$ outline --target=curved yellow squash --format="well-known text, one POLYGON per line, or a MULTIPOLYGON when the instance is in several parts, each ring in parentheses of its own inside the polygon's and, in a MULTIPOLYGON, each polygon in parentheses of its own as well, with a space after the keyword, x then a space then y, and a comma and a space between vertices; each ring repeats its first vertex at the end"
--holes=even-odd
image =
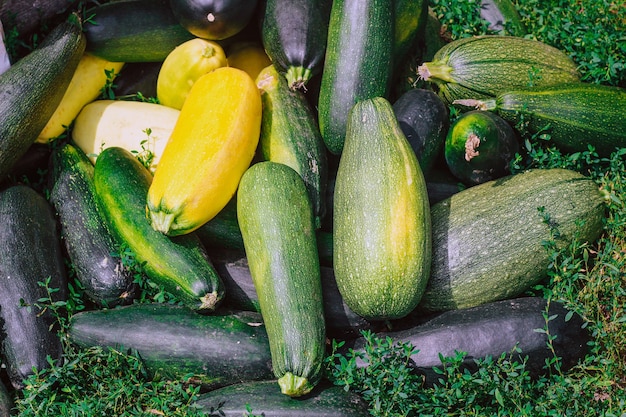
POLYGON ((250 164, 259 141, 262 109, 260 93, 253 79, 245 71, 230 67, 222 67, 202 76, 194 83, 182 108, 177 122, 161 158, 148 193, 146 210, 154 229, 171 236, 186 234, 198 228, 211 219, 230 201, 236 191, 241 177, 250 164))

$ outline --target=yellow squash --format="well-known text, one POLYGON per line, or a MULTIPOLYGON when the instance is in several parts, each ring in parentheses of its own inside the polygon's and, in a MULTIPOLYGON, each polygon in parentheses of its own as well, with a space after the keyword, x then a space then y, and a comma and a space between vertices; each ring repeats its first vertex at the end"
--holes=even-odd
POLYGON ((223 49, 217 42, 199 38, 194 38, 179 45, 168 54, 159 71, 156 88, 157 98, 161 104, 180 110, 192 86, 199 77, 217 68, 227 66, 227 60, 223 49))
POLYGON ((200 77, 193 86, 181 110, 179 118, 163 153, 148 193, 147 204, 147 213, 154 229, 171 236, 189 233, 210 220, 230 201, 236 191, 241 177, 250 164, 259 141, 262 109, 260 93, 254 81, 245 71, 230 67, 222 67, 200 77))
POLYGON ((113 80, 124 66, 123 62, 111 62, 93 55, 86 51, 81 58, 68 87, 59 105, 38 137, 37 142, 42 143, 46 143, 64 133, 66 129, 74 120, 84 106, 97 99, 106 83, 113 80))
POLYGON ((250 42, 246 42, 242 41, 230 46, 227 57, 228 65, 229 66, 246 71, 254 80, 262 70, 271 64, 271 61, 261 44, 250 42))

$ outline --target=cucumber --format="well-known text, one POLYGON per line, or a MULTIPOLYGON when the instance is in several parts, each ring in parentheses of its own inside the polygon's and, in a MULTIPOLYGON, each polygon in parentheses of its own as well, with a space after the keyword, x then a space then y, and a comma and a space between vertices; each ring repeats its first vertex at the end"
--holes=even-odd
POLYGON ((295 91, 290 88, 287 80, 279 74, 274 65, 270 65, 261 71, 256 81, 260 91, 263 106, 261 127, 260 146, 261 154, 265 160, 286 164, 300 174, 307 188, 313 207, 316 228, 320 227, 326 211, 326 190, 328 171, 328 166, 325 147, 314 112, 301 91, 295 91))
POLYGON ((85 48, 85 38, 82 33, 80 21, 76 15, 71 15, 72 18, 61 23, 54 28, 37 48, 15 63, 5 72, 0 75, 0 181, 4 178, 18 160, 28 151, 57 108, 68 86, 85 48))
POLYGON ((228 310, 221 310, 209 315, 201 315, 188 308, 169 304, 142 303, 112 309, 90 310, 77 313, 71 317, 68 334, 71 341, 80 347, 102 346, 117 349, 132 349, 138 353, 152 378, 159 379, 182 379, 190 376, 205 390, 215 389, 225 385, 258 380, 269 380, 273 378, 268 338, 259 313, 228 310))
POLYGON ((626 112, 626 89, 618 87, 579 82, 548 87, 509 91, 499 94, 495 99, 483 100, 459 100, 457 104, 493 111, 509 122, 516 125, 523 123, 520 127, 531 133, 544 132, 550 134, 550 142, 566 152, 574 152, 587 151, 591 145, 602 156, 608 156, 618 148, 626 147, 626 120, 623 116, 626 112))
POLYGON ((95 163, 94 178, 97 204, 108 226, 119 244, 129 248, 139 263, 143 264, 143 269, 148 278, 174 295, 187 306, 201 312, 214 310, 223 297, 223 284, 198 237, 193 234, 171 238, 153 229, 146 215, 145 207, 148 190, 152 180, 152 175, 136 158, 130 151, 117 147, 103 149, 95 163))
POLYGON ((125 1, 115 1, 96 5, 85 12, 89 19, 84 25, 84 29, 87 40, 87 50, 94 55, 110 61, 130 63, 143 62, 163 62, 169 53, 178 45, 195 37, 181 26, 171 9, 167 0, 127 0, 125 1))
POLYGON ((367 403, 359 395, 337 386, 325 386, 315 390, 311 395, 304 399, 295 399, 282 395, 275 382, 271 381, 259 381, 232 385, 200 395, 195 402, 208 416, 233 417, 248 416, 250 410, 254 415, 292 417, 365 417, 370 415, 367 403))
POLYGON ((332 4, 324 66, 321 81, 318 106, 319 127, 325 144, 331 154, 340 155, 344 144, 348 114, 353 105, 359 100, 381 96, 385 97, 389 93, 393 66, 392 60, 394 31, 393 24, 393 6, 391 0, 336 0, 332 4))
POLYGON ((510 173, 510 165, 520 148, 516 132, 503 118, 492 112, 486 112, 475 110, 464 113, 454 121, 445 140, 444 153, 446 163, 452 174, 467 185, 472 186, 502 177, 510 173))
POLYGON ((598 187, 591 179, 571 170, 556 168, 532 170, 487 182, 461 191, 431 207, 433 246, 431 275, 418 309, 429 311, 439 311, 471 307, 490 302, 518 296, 546 277, 549 258, 544 243, 552 238, 551 227, 557 227, 560 237, 555 241, 559 247, 570 242, 575 236, 583 242, 592 242, 602 233, 605 205, 598 187))
POLYGON ((335 276, 339 290, 348 306, 356 313, 370 320, 396 319, 405 316, 415 308, 420 300, 428 279, 431 259, 431 231, 429 203, 425 180, 417 159, 397 122, 390 103, 384 98, 378 97, 358 102, 351 110, 348 122, 345 145, 338 167, 334 193, 334 207, 333 252, 335 276))
POLYGON ((298 173, 286 165, 265 160, 252 166, 242 176, 237 195, 237 212, 251 274, 268 334, 272 356, 273 369, 282 393, 294 397, 305 395, 313 389, 321 378, 325 349, 325 329, 320 270, 312 208, 304 182, 298 173))
POLYGON ((77 280, 81 283, 88 298, 99 306, 112 306, 132 299, 133 291, 133 277, 131 272, 125 268, 119 257, 112 255, 119 250, 115 239, 106 225, 95 200, 94 166, 85 154, 79 148, 67 142, 53 150, 51 161, 52 174, 50 178, 52 184, 50 188, 50 201, 56 210, 62 239, 77 280))
POLYGON ((261 36, 263 45, 269 57, 278 70, 286 77, 288 88, 306 90, 306 85, 310 78, 321 73, 324 61, 328 33, 329 15, 330 8, 323 2, 304 0, 267 0, 263 14, 261 36))
POLYGON ((539 41, 521 37, 498 35, 485 35, 463 38, 450 42, 438 50, 431 61, 422 63, 417 70, 421 78, 434 84, 447 105, 458 99, 475 99, 492 98, 503 91, 530 87, 537 88, 569 82, 578 82, 580 78, 576 65, 566 53, 554 47, 539 41))
POLYGON ((67 276, 53 209, 46 199, 31 187, 24 185, 14 185, 4 189, 0 193, 0 283, 0 313, 2 336, 1 349, 9 380, 13 387, 19 389, 24 387, 23 380, 34 373, 36 368, 40 370, 51 366, 47 359, 58 360, 62 353, 62 344, 57 332, 56 320, 49 309, 42 311, 35 304, 45 306, 49 303, 65 301, 67 297, 67 276), (44 282, 51 291, 49 294, 44 282))
MULTIPOLYGON (((460 367, 470 370, 476 370, 475 360, 491 357, 495 360, 503 354, 512 354, 512 359, 521 362, 525 359, 525 369, 534 378, 549 371, 545 366, 547 361, 558 356, 561 361, 561 371, 567 371, 588 353, 587 343, 590 339, 590 334, 584 327, 582 317, 568 311, 565 306, 555 301, 549 301, 541 297, 521 297, 487 303, 476 307, 448 311, 437 315, 426 322, 398 331, 385 332, 383 337, 389 337, 397 343, 409 343, 420 351, 411 355, 411 365, 415 371, 424 374, 427 386, 439 382, 441 375, 433 369, 442 367, 441 357, 455 357, 457 351, 466 353, 460 367), (553 353, 548 346, 548 334, 552 339, 553 353), (547 328, 548 333, 539 331, 547 328), (516 347, 521 351, 514 351, 516 347)), ((363 353, 366 341, 363 336, 346 343, 343 349, 352 348, 358 353, 363 353)))

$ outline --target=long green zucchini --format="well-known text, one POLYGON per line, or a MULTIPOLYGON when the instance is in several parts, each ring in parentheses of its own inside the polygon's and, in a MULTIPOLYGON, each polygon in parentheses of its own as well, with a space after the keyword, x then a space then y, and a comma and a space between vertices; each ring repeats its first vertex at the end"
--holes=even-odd
POLYGON ((295 397, 305 395, 314 388, 321 378, 322 367, 325 351, 325 328, 320 270, 312 208, 304 182, 298 173, 286 165, 266 160, 251 166, 244 174, 240 182, 237 197, 238 217, 250 270, 259 301, 259 305, 268 334, 272 356, 273 369, 283 393, 295 397))

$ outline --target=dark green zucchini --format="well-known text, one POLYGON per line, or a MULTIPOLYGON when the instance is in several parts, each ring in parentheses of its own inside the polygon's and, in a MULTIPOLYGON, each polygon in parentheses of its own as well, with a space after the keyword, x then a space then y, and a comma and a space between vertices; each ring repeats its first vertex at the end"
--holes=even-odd
POLYGON ((602 233, 605 206, 603 197, 594 181, 574 171, 556 168, 531 170, 474 186, 459 192, 431 207, 433 246, 431 274, 418 309, 436 311, 471 307, 490 302, 518 296, 546 277, 549 259, 544 243, 553 237, 552 228, 557 226, 560 237, 554 242, 560 247, 571 242, 574 235, 583 242, 592 242, 602 233))
POLYGON ((190 376, 205 389, 212 389, 231 384, 259 380, 268 380, 273 378, 268 338, 261 317, 258 313, 226 310, 221 309, 209 315, 201 315, 185 307, 168 304, 144 303, 110 309, 84 311, 75 314, 71 317, 68 335, 71 341, 81 347, 100 346, 123 350, 130 349, 138 353, 151 377, 158 379, 180 379, 190 376))
POLYGON ((406 91, 393 103, 393 110, 401 129, 416 155, 423 173, 427 175, 438 160, 442 152, 450 124, 448 108, 437 94, 431 90, 417 88, 406 91))
POLYGON ((10 417, 14 406, 14 402, 12 394, 8 390, 4 382, 0 381, 0 417, 10 417))
POLYGON ((263 109, 262 114, 261 133, 259 141, 261 154, 265 160, 286 164, 300 174, 306 186, 313 207, 316 230, 320 227, 326 211, 326 192, 328 169, 326 151, 313 110, 301 91, 295 91, 290 88, 286 79, 278 73, 274 65, 270 65, 261 71, 256 81, 261 93, 263 109))
POLYGON ((509 35, 523 37, 528 34, 528 32, 514 3, 510 0, 481 0, 480 5, 480 14, 481 18, 489 22, 489 29, 503 35, 509 35))
MULTIPOLYGON (((424 374, 428 385, 438 382, 441 376, 432 369, 442 367, 440 355, 447 357, 455 357, 457 351, 466 353, 461 367, 471 370, 476 370, 475 360, 490 357, 496 359, 503 354, 513 354, 512 359, 521 363, 525 359, 525 369, 533 378, 550 371, 545 368, 546 361, 556 357, 560 358, 563 372, 569 369, 587 354, 590 335, 584 327, 582 318, 568 311, 562 304, 539 297, 523 297, 498 301, 471 308, 449 311, 436 316, 424 323, 400 331, 380 333, 380 336, 389 337, 396 342, 409 343, 419 351, 411 356, 411 366, 418 372, 424 374), (548 336, 555 338, 550 342, 554 352, 550 350, 548 336), (547 329, 548 333, 538 330, 547 329)), ((364 352, 365 338, 361 337, 347 343, 345 348, 352 348, 359 352, 364 352)))
POLYGON ((524 123, 520 128, 532 133, 542 132, 550 135, 551 143, 566 152, 574 152, 587 151, 591 145, 601 156, 608 156, 618 148, 626 148, 626 89, 618 87, 578 82, 543 88, 537 88, 503 92, 494 99, 486 100, 461 100, 456 103, 493 111, 512 124, 524 123))
POLYGON ((85 38, 82 33, 80 20, 73 14, 70 19, 61 23, 52 30, 37 48, 15 63, 5 72, 0 75, 0 182, 14 165, 28 150, 37 138, 58 106, 68 86, 85 48, 85 38))
POLYGON ((281 73, 285 75, 288 87, 292 89, 302 89, 306 92, 306 86, 310 78, 321 73, 323 67, 328 30, 329 10, 323 8, 330 6, 323 2, 306 0, 267 0, 263 14, 261 35, 264 48, 272 62, 281 73))
POLYGON ((354 393, 337 386, 321 386, 305 398, 294 399, 282 394, 274 381, 261 381, 233 385, 200 395, 195 403, 211 417, 239 417, 247 415, 250 410, 253 415, 289 417, 365 417, 370 415, 368 405, 361 397, 354 393))
POLYGON ((173 49, 180 44, 195 37, 181 26, 170 8, 167 0, 126 0, 103 3, 89 9, 84 14, 90 18, 85 23, 84 28, 87 41, 87 50, 94 55, 112 62, 162 62, 173 49))
POLYGON ((128 97, 137 95, 139 93, 146 98, 156 98, 156 88, 158 75, 163 62, 138 62, 125 64, 119 74, 115 79, 115 97, 118 99, 123 99, 128 97))
POLYGON ((86 155, 79 148, 67 142, 54 150, 51 159, 51 172, 50 201, 56 210, 60 226, 61 237, 77 280, 81 283, 88 298, 100 306, 112 306, 132 299, 133 291, 133 275, 122 263, 120 257, 113 255, 119 251, 117 243, 104 221, 97 206, 94 179, 94 166, 86 155))
POLYGON ((31 187, 23 185, 13 185, 0 192, 0 300, 0 316, 2 324, 2 335, 1 350, 11 384, 16 388, 23 388, 23 380, 34 373, 34 369, 43 369, 49 366, 48 357, 55 361, 62 353, 62 345, 57 330, 56 321, 50 310, 42 311, 35 304, 45 307, 54 302, 67 300, 67 276, 54 211, 46 199, 31 187))
POLYGON ((326 146, 332 154, 339 155, 343 148, 349 111, 356 102, 364 99, 376 97, 385 97, 389 91, 393 67, 393 3, 389 0, 337 0, 332 3, 325 61, 321 81, 318 105, 319 127, 326 146))
POLYGON ((476 110, 464 113, 456 119, 450 128, 445 141, 444 154, 447 165, 453 175, 467 185, 472 186, 502 177, 510 173, 510 165, 520 148, 516 133, 509 123, 495 113, 476 110))
POLYGON ((237 205, 238 217, 250 270, 269 338, 274 373, 284 394, 295 397, 307 394, 321 380, 323 359, 325 354, 325 327, 320 270, 312 208, 304 182, 298 173, 287 165, 269 161, 264 161, 251 166, 242 176, 237 193, 237 205))
POLYGON ((137 261, 143 265, 143 270, 150 280, 176 296, 180 301, 192 308, 201 311, 210 311, 216 308, 223 297, 223 284, 198 237, 194 233, 171 238, 153 229, 146 216, 146 201, 148 190, 152 180, 152 175, 148 169, 144 167, 130 151, 117 147, 103 149, 96 160, 94 176, 97 204, 107 224, 119 245, 128 247, 134 255, 137 261))
POLYGON ((255 13, 258 2, 257 0, 169 0, 170 7, 177 20, 185 29, 196 37, 213 40, 223 40, 232 37, 242 31, 252 19, 255 13))
POLYGON ((393 4, 394 10, 394 38, 393 61, 396 68, 405 61, 405 59, 411 55, 411 52, 417 45, 418 40, 423 40, 428 13, 428 0, 394 0, 393 4))

